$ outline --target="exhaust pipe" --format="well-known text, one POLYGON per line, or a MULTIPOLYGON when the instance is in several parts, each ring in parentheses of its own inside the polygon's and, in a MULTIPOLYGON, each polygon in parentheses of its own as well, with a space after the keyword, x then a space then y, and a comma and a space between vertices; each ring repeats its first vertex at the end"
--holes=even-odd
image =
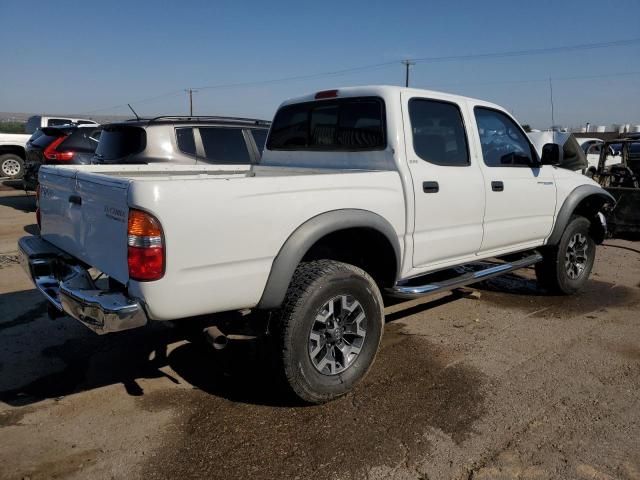
POLYGON ((214 326, 206 328, 203 332, 208 342, 212 345, 214 349, 219 350, 225 349, 228 345, 229 341, 227 336, 220 331, 218 327, 214 326))

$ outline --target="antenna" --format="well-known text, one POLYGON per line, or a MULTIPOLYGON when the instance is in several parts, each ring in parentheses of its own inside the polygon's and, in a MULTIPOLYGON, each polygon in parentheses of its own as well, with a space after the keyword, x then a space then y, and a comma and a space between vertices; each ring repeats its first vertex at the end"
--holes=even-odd
POLYGON ((552 128, 555 126, 554 112, 553 93, 553 88, 552 81, 551 77, 549 77, 550 97, 551 116, 552 128))
POLYGON ((131 111, 132 111, 136 118, 136 120, 140 120, 140 118, 136 112, 135 111, 130 104, 127 104, 131 111))

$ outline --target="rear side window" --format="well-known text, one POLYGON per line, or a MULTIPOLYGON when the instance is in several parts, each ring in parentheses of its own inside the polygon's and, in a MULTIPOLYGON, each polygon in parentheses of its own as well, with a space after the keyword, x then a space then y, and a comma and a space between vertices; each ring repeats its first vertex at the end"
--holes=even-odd
POLYGON ((196 156, 196 149, 193 130, 192 128, 176 128, 176 137, 178 149, 182 152, 191 155, 196 156))
POLYGON ((251 133, 253 137, 260 154, 262 154, 266 142, 268 130, 266 129, 251 129, 251 133))
POLYGON ((409 111, 413 140, 414 151, 422 159, 433 164, 443 166, 466 166, 470 165, 466 133, 460 109, 456 104, 440 101, 414 98, 409 101, 409 111))
POLYGON ((127 127, 117 126, 115 127, 107 127, 102 130, 99 142, 95 153, 99 160, 104 161, 124 159, 122 158, 139 153, 146 147, 146 134, 144 129, 136 127, 127 127))
POLYGON ((96 122, 84 120, 80 120, 76 122, 78 123, 76 124, 81 125, 86 125, 84 124, 91 125, 96 124, 96 122))
POLYGON ((206 159, 209 163, 220 164, 251 164, 251 158, 242 130, 238 128, 210 127, 199 128, 206 159))
POLYGON ((61 149, 66 149, 74 151, 91 153, 95 152, 98 144, 100 133, 100 129, 84 128, 78 128, 64 140, 60 146, 61 149))
POLYGON ((384 121, 384 104, 381 99, 374 97, 356 97, 333 100, 327 100, 284 106, 276 114, 267 143, 267 148, 271 150, 366 151, 384 149, 386 145, 384 121))

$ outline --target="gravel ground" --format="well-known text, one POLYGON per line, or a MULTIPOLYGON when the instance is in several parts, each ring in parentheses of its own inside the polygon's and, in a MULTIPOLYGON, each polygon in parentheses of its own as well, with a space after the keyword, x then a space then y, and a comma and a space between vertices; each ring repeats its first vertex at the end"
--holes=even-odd
POLYGON ((555 297, 537 289, 531 269, 480 284, 471 298, 453 294, 389 306, 382 349, 369 376, 353 393, 324 406, 303 406, 292 403, 276 389, 264 350, 238 347, 218 356, 205 345, 187 342, 180 330, 166 323, 100 338, 70 318, 48 319, 44 302, 15 261, 15 240, 34 228, 33 198, 5 187, 0 193, 0 478, 158 478, 471 479, 618 479, 640 479, 640 244, 612 239, 599 248, 594 274, 585 292, 573 297, 555 297))

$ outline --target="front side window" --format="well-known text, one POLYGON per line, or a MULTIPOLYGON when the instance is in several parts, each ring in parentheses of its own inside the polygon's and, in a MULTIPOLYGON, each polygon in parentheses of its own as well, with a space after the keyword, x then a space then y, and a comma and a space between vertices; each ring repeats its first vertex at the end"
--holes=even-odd
POLYGON ((519 127, 510 117, 499 111, 488 108, 476 107, 474 111, 482 148, 483 158, 486 165, 490 167, 521 166, 532 166, 534 157, 532 153, 532 149, 525 135, 519 127))
POLYGON ((240 128, 210 127, 201 127, 199 129, 205 153, 206 160, 211 163, 218 164, 251 164, 251 159, 243 133, 240 128))
POLYGON ((333 100, 326 100, 290 105, 281 108, 277 113, 270 131, 267 148, 271 150, 364 151, 371 150, 380 150, 385 148, 384 114, 384 105, 381 99, 372 97, 355 97, 333 100))
POLYGON ((409 107, 414 151, 422 159, 432 164, 444 166, 466 166, 470 165, 465 127, 459 107, 452 103, 440 101, 414 98, 410 100, 409 107))
POLYGON ((184 153, 195 156, 196 154, 196 149, 193 130, 191 127, 186 128, 177 128, 176 133, 177 145, 179 150, 184 153))

